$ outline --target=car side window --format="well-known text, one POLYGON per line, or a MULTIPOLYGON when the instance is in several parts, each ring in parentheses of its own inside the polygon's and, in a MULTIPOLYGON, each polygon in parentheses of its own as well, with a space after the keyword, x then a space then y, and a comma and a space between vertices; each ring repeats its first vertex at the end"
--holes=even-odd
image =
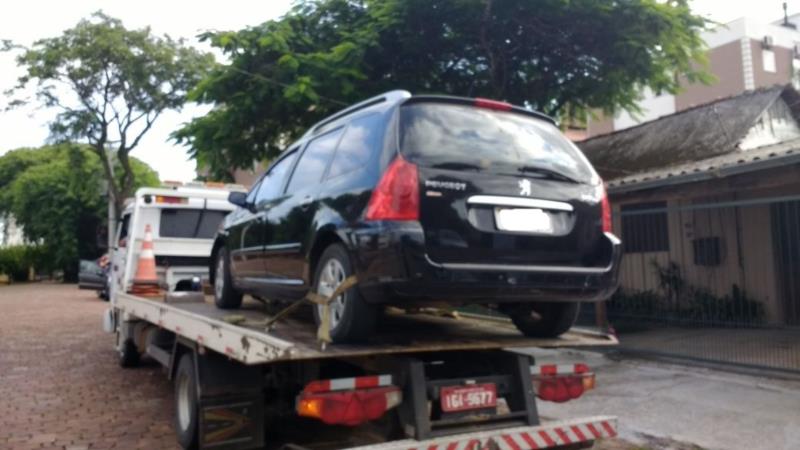
POLYGON ((263 177, 257 180, 257 181, 248 193, 246 199, 249 204, 253 204, 255 203, 256 195, 261 185, 261 183, 263 179, 263 177))
POLYGON ((268 201, 272 200, 281 195, 286 173, 290 170, 297 155, 297 151, 290 150, 291 153, 276 163, 264 177, 261 182, 256 196, 255 203, 257 207, 268 201))
POLYGON ((306 186, 314 185, 320 182, 327 166, 332 156, 343 130, 341 128, 314 139, 307 145, 295 169, 287 188, 288 193, 294 192, 306 186))
POLYGON ((126 247, 127 241, 128 230, 130 221, 130 214, 127 214, 122 217, 118 227, 117 238, 117 247, 122 248, 126 247))
POLYGON ((336 150, 327 178, 331 178, 354 171, 366 164, 372 155, 374 150, 380 143, 382 136, 382 118, 380 114, 374 113, 352 120, 348 126, 336 150))

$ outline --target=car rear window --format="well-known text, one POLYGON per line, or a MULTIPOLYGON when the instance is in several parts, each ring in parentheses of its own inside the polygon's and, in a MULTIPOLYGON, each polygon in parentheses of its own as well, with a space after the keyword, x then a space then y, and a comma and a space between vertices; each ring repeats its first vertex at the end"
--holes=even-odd
POLYGON ((218 229, 221 222, 228 213, 228 211, 196 209, 179 209, 162 209, 160 218, 159 233, 160 237, 181 238, 189 238, 210 239, 214 237, 218 229))
POLYGON ((466 169, 475 169, 501 173, 519 174, 520 167, 534 167, 555 172, 574 180, 585 183, 594 182, 594 171, 580 150, 560 133, 557 127, 543 120, 517 113, 491 110, 471 106, 440 103, 418 103, 402 106, 400 114, 400 150, 404 157, 410 161, 425 166, 445 165, 456 169, 460 163, 466 169))

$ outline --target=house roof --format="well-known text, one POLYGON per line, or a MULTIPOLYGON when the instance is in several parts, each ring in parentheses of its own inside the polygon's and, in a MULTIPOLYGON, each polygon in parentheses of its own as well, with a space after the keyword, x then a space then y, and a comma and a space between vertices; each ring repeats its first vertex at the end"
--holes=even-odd
POLYGON ((593 138, 577 143, 602 176, 617 185, 625 178, 628 185, 638 178, 650 177, 657 172, 673 173, 670 167, 684 165, 737 152, 739 144, 766 109, 782 95, 788 99, 787 103, 797 116, 800 96, 790 86, 776 86, 746 92, 740 95, 719 100, 692 108, 626 129, 593 138))
POLYGON ((740 150, 731 153, 709 158, 703 160, 679 164, 660 169, 629 175, 611 180, 607 184, 609 193, 621 193, 676 184, 708 180, 748 172, 767 169, 800 162, 800 138, 744 151, 740 150))

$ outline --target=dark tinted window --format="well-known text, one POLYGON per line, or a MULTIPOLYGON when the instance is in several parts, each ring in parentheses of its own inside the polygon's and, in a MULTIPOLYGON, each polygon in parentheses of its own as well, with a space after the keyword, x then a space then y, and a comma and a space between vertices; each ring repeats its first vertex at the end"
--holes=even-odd
POLYGON ((313 140, 308 144, 299 161, 295 169, 287 188, 287 192, 291 193, 308 186, 319 183, 342 133, 342 128, 319 137, 313 140))
POLYGON ((119 233, 117 243, 118 243, 124 239, 127 238, 129 225, 130 221, 130 213, 122 217, 121 221, 121 225, 119 229, 119 233))
POLYGON ((551 123, 518 113, 498 111, 469 106, 434 103, 409 104, 401 108, 400 121, 400 144, 403 155, 412 162, 424 165, 455 163, 468 164, 482 170, 493 172, 517 174, 520 167, 526 166, 553 171, 581 182, 592 182, 595 177, 593 170, 579 149, 573 144, 551 123))
POLYGON ((257 206, 266 201, 274 199, 282 194, 286 174, 291 167, 298 152, 294 151, 291 154, 285 157, 273 166, 261 182, 255 203, 257 206))
POLYGON ((667 207, 666 202, 650 202, 637 204, 621 205, 621 212, 622 238, 624 252, 629 253, 669 251, 669 241, 667 207))
POLYGON ((371 114, 352 121, 348 126, 337 148, 328 175, 328 179, 342 174, 350 172, 364 165, 370 158, 374 150, 379 146, 382 135, 382 117, 378 114, 371 114))
POLYGON ((228 211, 191 209, 162 209, 160 218, 159 235, 162 237, 185 238, 199 238, 208 239, 214 237, 223 218, 227 215, 228 211))

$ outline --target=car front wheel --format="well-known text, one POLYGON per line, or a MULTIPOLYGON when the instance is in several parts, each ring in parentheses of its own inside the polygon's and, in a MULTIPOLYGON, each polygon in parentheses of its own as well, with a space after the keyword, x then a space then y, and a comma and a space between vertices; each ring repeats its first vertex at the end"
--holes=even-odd
POLYGON ((242 294, 236 291, 233 286, 230 271, 230 259, 227 251, 224 247, 219 250, 215 264, 214 293, 215 304, 218 308, 225 309, 235 309, 240 307, 242 302, 242 294))
MULTIPOLYGON (((337 297, 327 306, 329 310, 328 319, 331 340, 336 343, 363 341, 374 331, 377 316, 377 308, 367 303, 361 295, 357 288, 353 287, 337 297)), ((349 256, 345 248, 340 244, 334 244, 327 248, 321 256, 316 267, 314 282, 315 292, 325 297, 329 297, 343 281, 354 273, 349 256)), ((325 306, 318 305, 314 309, 314 314, 317 325, 321 324, 324 312, 325 306)))
POLYGON ((556 337, 568 331, 577 319, 579 308, 579 302, 536 302, 532 303, 519 304, 504 309, 520 332, 529 337, 547 338, 556 337))

